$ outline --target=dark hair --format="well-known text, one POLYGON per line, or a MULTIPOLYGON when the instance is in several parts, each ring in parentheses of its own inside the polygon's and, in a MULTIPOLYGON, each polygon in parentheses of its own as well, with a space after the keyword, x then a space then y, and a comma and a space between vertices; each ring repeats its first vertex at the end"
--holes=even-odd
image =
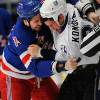
POLYGON ((53 20, 53 18, 42 18, 42 22, 44 22, 48 20, 53 20))

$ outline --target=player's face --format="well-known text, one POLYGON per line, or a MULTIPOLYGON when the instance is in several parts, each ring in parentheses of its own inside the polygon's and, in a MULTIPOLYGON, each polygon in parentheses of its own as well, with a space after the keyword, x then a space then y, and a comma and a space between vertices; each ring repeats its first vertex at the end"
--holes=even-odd
POLYGON ((60 30, 60 25, 56 22, 53 20, 47 19, 49 20, 45 21, 45 23, 51 30, 59 32, 60 30))
POLYGON ((41 29, 41 25, 42 25, 41 21, 41 17, 40 14, 37 14, 37 15, 33 17, 30 21, 30 25, 33 30, 38 31, 41 29))
POLYGON ((58 21, 54 21, 52 18, 45 21, 45 24, 52 30, 60 32, 61 28, 61 27, 64 23, 64 17, 61 13, 58 17, 58 21))

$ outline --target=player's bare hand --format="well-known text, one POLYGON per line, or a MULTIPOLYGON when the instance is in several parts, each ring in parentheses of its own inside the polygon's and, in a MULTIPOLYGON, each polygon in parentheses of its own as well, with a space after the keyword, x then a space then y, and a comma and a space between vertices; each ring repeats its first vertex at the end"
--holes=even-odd
POLYGON ((65 69, 68 70, 75 70, 76 69, 78 64, 75 58, 70 58, 70 60, 69 58, 65 64, 65 69))
POLYGON ((38 57, 41 49, 38 45, 34 44, 30 45, 28 48, 28 52, 31 56, 32 57, 38 57))
POLYGON ((89 20, 95 24, 100 20, 99 16, 94 12, 90 12, 87 16, 89 20))

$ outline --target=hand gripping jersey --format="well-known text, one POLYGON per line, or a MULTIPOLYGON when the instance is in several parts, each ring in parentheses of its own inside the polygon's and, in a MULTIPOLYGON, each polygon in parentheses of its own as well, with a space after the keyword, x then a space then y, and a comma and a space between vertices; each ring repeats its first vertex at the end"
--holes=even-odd
POLYGON ((52 75, 52 64, 53 64, 52 60, 46 60, 42 58, 36 59, 32 59, 30 55, 28 54, 27 49, 29 45, 33 44, 37 44, 41 46, 42 47, 49 46, 49 45, 53 40, 52 41, 52 36, 49 29, 44 25, 42 26, 42 30, 39 32, 38 33, 34 31, 30 28, 25 26, 22 22, 22 19, 20 18, 19 17, 16 24, 13 28, 11 32, 9 37, 8 44, 5 48, 3 54, 3 61, 1 69, 2 72, 9 76, 11 76, 17 78, 24 79, 28 79, 32 78, 36 76, 41 77, 46 77, 52 75))
POLYGON ((80 45, 82 41, 82 30, 85 26, 89 25, 93 25, 91 23, 80 18, 79 14, 76 8, 75 8, 71 5, 69 4, 68 3, 66 8, 67 10, 66 14, 67 12, 67 16, 66 18, 68 19, 64 29, 61 33, 53 32, 54 40, 54 46, 56 51, 57 49, 57 53, 55 59, 58 61, 63 61, 61 60, 65 61, 69 58, 71 57, 75 57, 77 59, 81 58, 79 59, 81 59, 79 63, 77 64, 79 65, 94 64, 98 62, 99 58, 99 57, 100 56, 96 55, 92 57, 87 57, 81 54, 80 49, 80 45))

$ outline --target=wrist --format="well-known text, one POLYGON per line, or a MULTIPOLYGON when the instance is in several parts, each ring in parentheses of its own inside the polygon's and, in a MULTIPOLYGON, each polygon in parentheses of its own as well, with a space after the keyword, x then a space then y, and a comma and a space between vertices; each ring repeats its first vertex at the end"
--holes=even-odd
POLYGON ((56 71, 59 73, 63 71, 67 71, 65 68, 65 62, 63 61, 58 61, 56 65, 56 71))
POLYGON ((63 71, 67 71, 65 68, 65 62, 58 61, 54 61, 56 62, 53 62, 52 66, 52 70, 53 74, 59 73, 63 71))
POLYGON ((43 57, 43 55, 42 57, 41 52, 42 48, 39 47, 38 53, 38 57, 44 58, 43 57))

